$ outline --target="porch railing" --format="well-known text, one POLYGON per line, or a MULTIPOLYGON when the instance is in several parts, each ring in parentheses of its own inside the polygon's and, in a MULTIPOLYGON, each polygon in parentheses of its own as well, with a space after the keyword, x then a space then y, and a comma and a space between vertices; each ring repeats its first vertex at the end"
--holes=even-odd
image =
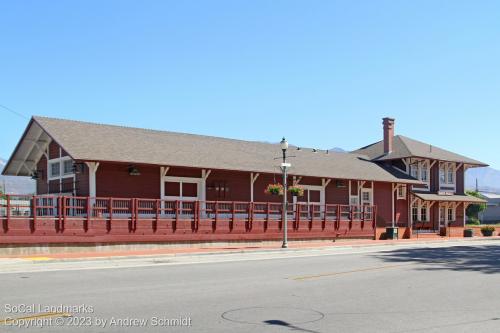
MULTIPOLYGON (((198 225, 200 221, 211 221, 216 223, 220 221, 264 221, 269 223, 282 221, 284 216, 282 212, 282 204, 273 202, 215 201, 182 201, 138 198, 117 198, 62 196, 45 196, 5 195, 0 198, 0 219, 29 219, 36 223, 37 219, 65 221, 69 219, 102 220, 128 220, 134 223, 138 220, 149 219, 158 221, 164 219, 175 220, 189 220, 198 225)), ((368 227, 375 228, 376 222, 376 206, 361 206, 330 204, 314 204, 299 203, 288 205, 287 218, 294 223, 311 222, 335 223, 346 222, 363 222, 368 227)))

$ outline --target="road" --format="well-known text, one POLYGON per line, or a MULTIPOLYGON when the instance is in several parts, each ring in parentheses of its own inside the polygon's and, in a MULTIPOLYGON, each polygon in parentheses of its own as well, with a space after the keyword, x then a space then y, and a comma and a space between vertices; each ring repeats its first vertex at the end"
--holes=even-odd
POLYGON ((0 330, 7 332, 276 332, 475 332, 500 332, 500 241, 482 241, 456 244, 385 247, 365 249, 338 250, 334 252, 248 254, 198 257, 175 260, 144 258, 122 266, 90 262, 80 263, 64 262, 52 271, 50 264, 41 262, 30 264, 42 269, 0 274, 0 330), (25 325, 29 328, 17 328, 13 325, 25 325))

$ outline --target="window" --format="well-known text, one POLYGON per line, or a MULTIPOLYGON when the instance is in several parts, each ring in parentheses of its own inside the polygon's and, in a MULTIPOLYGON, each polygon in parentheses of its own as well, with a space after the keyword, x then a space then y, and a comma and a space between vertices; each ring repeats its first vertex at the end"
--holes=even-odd
POLYGON ((455 221, 455 215, 454 217, 455 213, 454 215, 455 212, 453 208, 448 208, 448 221, 455 221))
POLYGON ((424 182, 427 182, 428 180, 428 170, 426 164, 424 164, 423 166, 422 164, 421 172, 421 176, 420 180, 424 182))
POLYGON ((447 175, 447 180, 448 184, 454 184, 454 171, 451 167, 450 169, 449 167, 447 175))
POLYGON ((416 165, 410 165, 410 175, 414 178, 418 179, 418 169, 416 165))
POLYGON ((66 175, 73 174, 73 164, 72 160, 65 160, 63 163, 63 174, 66 175))
POLYGON ((397 198, 400 199, 406 199, 406 189, 407 191, 406 185, 399 185, 398 187, 397 194, 397 198))
POLYGON ((418 209, 418 205, 416 203, 414 206, 413 204, 412 211, 412 220, 414 221, 418 221, 419 219, 418 209))
POLYGON ((453 163, 446 163, 440 166, 440 184, 450 185, 454 185, 455 183, 455 167, 453 163))
POLYGON ((439 171, 440 183, 445 183, 445 170, 444 166, 441 166, 439 171))
POLYGON ((444 222, 445 220, 445 213, 446 215, 445 207, 441 206, 439 209, 439 212, 440 222, 444 222))
POLYGON ((60 175, 60 162, 52 162, 54 163, 50 163, 50 177, 59 177, 60 175))
POLYGON ((362 205, 371 205, 372 203, 372 193, 371 189, 362 189, 361 196, 362 205))
POLYGON ((420 219, 422 221, 427 221, 427 207, 428 206, 424 205, 421 207, 420 216, 421 214, 420 219))
POLYGON ((358 196, 350 196, 350 205, 359 205, 359 200, 358 196))

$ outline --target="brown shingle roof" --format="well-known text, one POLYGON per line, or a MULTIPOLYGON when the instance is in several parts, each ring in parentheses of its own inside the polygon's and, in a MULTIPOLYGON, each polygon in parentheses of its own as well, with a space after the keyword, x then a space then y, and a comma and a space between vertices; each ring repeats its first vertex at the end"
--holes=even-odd
POLYGON ((384 161, 412 157, 418 157, 444 161, 464 163, 479 166, 488 166, 485 163, 430 145, 401 135, 398 135, 394 137, 392 152, 386 155, 384 153, 384 148, 383 141, 378 142, 354 151, 356 153, 367 155, 371 159, 375 161, 384 161))
MULTIPOLYGON (((99 124, 34 116, 33 120, 75 160, 120 162, 169 166, 178 166, 269 173, 280 173, 279 169, 281 152, 279 144, 246 141, 207 136, 152 130, 99 124)), ((310 149, 297 150, 296 147, 290 147, 290 151, 292 167, 289 172, 295 175, 342 179, 367 180, 390 182, 420 183, 407 175, 398 171, 385 168, 368 160, 366 156, 357 154, 328 152, 314 152, 310 149)))

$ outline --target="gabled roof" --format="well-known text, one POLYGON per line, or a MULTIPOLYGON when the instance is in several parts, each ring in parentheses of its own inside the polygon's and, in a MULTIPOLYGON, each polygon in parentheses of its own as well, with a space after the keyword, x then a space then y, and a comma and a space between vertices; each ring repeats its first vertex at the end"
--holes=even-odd
MULTIPOLYGON (((164 166, 173 166, 269 173, 279 173, 281 150, 279 144, 246 141, 207 136, 125 127, 41 117, 33 117, 27 130, 29 133, 31 127, 40 127, 53 140, 57 143, 76 161, 98 161, 121 162, 133 164, 146 164, 164 166)), ((370 161, 365 155, 319 151, 315 152, 311 149, 298 149, 290 146, 290 151, 292 167, 289 173, 295 175, 342 179, 363 180, 420 184, 418 181, 399 171, 383 167, 370 161)), ((25 168, 18 169, 13 161, 22 160, 23 155, 16 149, 2 173, 10 175, 27 175, 25 168)), ((25 137, 23 137, 18 147, 25 145, 25 137)))
POLYGON ((365 147, 359 149, 353 152, 355 153, 367 155, 371 160, 378 161, 383 161, 413 157, 426 158, 436 160, 453 162, 464 163, 475 166, 486 166, 488 165, 477 160, 460 155, 441 148, 400 135, 394 136, 393 149, 389 154, 384 154, 384 142, 380 141, 365 147))

